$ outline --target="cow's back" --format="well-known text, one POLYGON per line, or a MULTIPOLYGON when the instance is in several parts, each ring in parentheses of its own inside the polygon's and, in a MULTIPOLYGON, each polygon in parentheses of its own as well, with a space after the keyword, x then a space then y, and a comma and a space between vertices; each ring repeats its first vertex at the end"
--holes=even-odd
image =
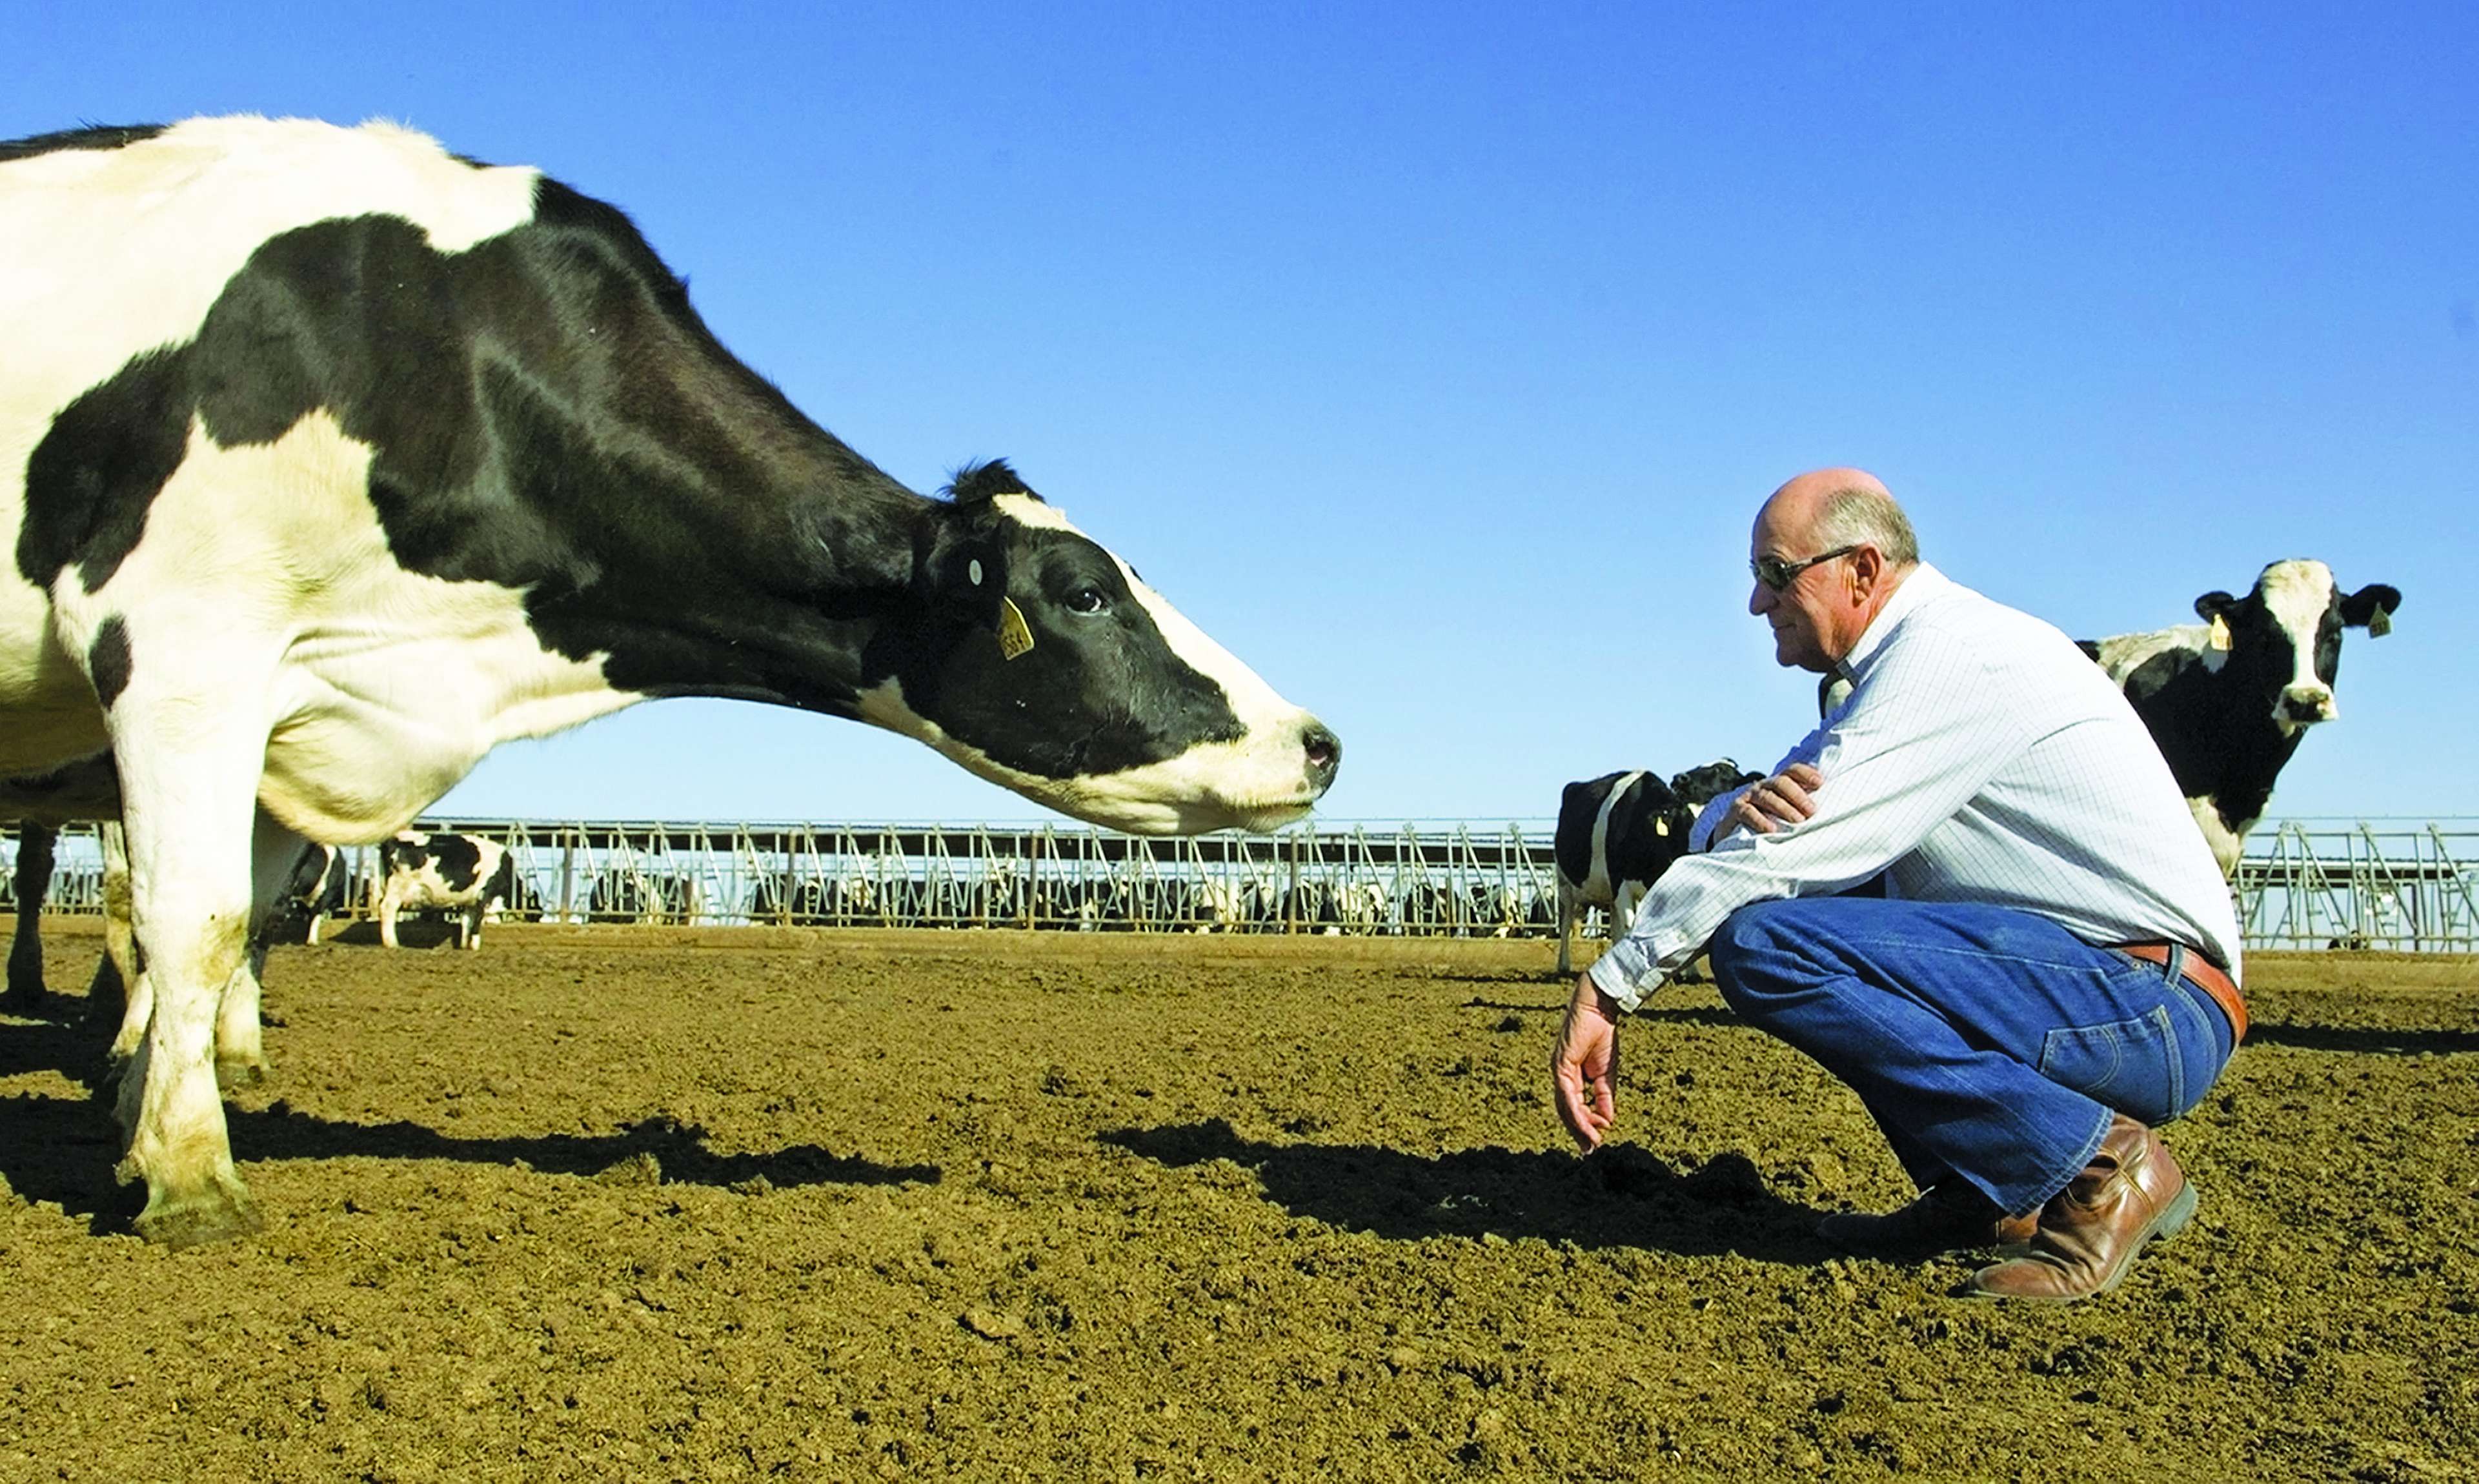
POLYGON ((85 130, 0 145, 0 516, 13 539, 0 585, 0 711, 13 720, 0 742, 0 771, 30 771, 100 750, 105 738, 89 675, 112 657, 60 650, 51 613, 54 580, 70 568, 69 596, 89 601, 148 528, 157 495, 201 435, 183 412, 179 363, 236 277, 270 240, 319 220, 378 214, 410 221, 441 251, 457 251, 528 220, 539 177, 535 170, 484 168, 454 159, 423 136, 380 123, 350 130, 312 121, 230 117, 145 127, 85 130))

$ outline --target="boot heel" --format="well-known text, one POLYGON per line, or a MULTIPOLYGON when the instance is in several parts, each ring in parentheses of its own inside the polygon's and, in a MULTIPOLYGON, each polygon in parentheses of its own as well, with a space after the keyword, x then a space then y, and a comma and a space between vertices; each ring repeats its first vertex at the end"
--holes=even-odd
POLYGON ((2155 1239, 2169 1237, 2184 1229, 2189 1222, 2198 1204, 2198 1194, 2192 1183, 2184 1184, 2155 1225, 2153 1235, 2155 1239))

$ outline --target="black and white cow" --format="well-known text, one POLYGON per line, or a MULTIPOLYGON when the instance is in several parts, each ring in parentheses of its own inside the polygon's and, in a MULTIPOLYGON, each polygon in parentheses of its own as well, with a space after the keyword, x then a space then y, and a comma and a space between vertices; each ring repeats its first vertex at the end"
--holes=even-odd
POLYGON ((1572 783, 1564 789, 1552 847, 1558 877, 1559 975, 1572 974, 1571 939, 1585 907, 1604 908, 1613 937, 1625 929, 1648 888, 1688 848, 1688 833, 1701 805, 1761 775, 1743 772, 1732 760, 1725 759, 1678 773, 1669 781, 1644 770, 1610 773, 1590 781, 1572 783))
POLYGON ((279 901, 271 926, 287 930, 310 946, 319 943, 327 918, 344 913, 349 902, 348 864, 344 854, 333 846, 314 844, 304 851, 291 882, 279 901))
POLYGON ((1571 939, 1585 906, 1604 907, 1613 934, 1624 929, 1648 887, 1688 848, 1688 834, 1700 810, 1710 801, 1762 776, 1740 768, 1734 760, 1723 759, 1679 772, 1666 782, 1644 771, 1614 773, 1565 789, 1552 850, 1558 868, 1559 974, 1572 974, 1571 939))
POLYGON ((2248 830, 2262 817, 2280 771, 2298 746, 2307 728, 2338 716, 2334 692, 2344 627, 2364 627, 2372 637, 2388 633, 2402 597, 2394 588, 2377 583, 2344 594, 2321 561, 2288 560, 2268 565, 2243 600, 2215 590, 2197 598, 2193 608, 2205 623, 2083 641, 2082 646, 2119 684, 2159 745, 2226 876, 2235 873, 2248 830))
POLYGON ((461 947, 478 951, 484 922, 498 920, 514 897, 515 859, 498 842, 462 834, 405 830, 381 843, 374 910, 384 946, 397 948, 396 920, 407 912, 441 911, 450 915, 461 947))
POLYGON ((1340 745, 998 462, 964 470, 942 501, 910 491, 812 422, 717 342, 670 271, 622 214, 529 169, 484 165, 404 129, 241 117, 63 133, 0 146, 0 498, 15 533, 13 571, 0 583, 0 776, 33 775, 115 750, 138 911, 156 998, 144 1044, 124 1079, 125 1175, 148 1184, 141 1232, 175 1245, 246 1232, 258 1219, 233 1166, 210 1052, 254 912, 272 903, 303 840, 374 843, 404 827, 502 741, 552 732, 652 697, 705 694, 792 706, 891 728, 1035 800, 1102 825, 1158 834, 1272 827, 1304 815, 1334 778, 1340 745))

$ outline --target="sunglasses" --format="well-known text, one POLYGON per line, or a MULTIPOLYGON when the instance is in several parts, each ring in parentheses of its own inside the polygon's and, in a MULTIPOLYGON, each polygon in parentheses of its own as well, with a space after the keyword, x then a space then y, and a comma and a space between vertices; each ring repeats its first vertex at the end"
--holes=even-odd
POLYGON ((1802 573, 1810 567, 1858 550, 1864 542, 1838 547, 1801 561, 1789 562, 1775 556, 1762 556, 1750 561, 1750 570, 1755 581, 1771 591, 1779 593, 1802 573))

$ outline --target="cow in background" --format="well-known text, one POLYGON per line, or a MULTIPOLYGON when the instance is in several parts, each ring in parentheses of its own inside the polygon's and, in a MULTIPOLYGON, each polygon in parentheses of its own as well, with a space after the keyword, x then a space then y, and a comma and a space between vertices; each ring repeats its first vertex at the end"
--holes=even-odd
POLYGON ((607 866, 596 875, 586 894, 584 919, 592 923, 628 923, 638 925, 687 923, 701 916, 703 893, 699 879, 689 872, 630 862, 607 866))
POLYGON ((498 920, 515 893, 515 862, 509 850, 498 843, 478 837, 448 833, 434 834, 406 830, 380 843, 376 908, 382 943, 389 948, 397 948, 396 920, 403 912, 436 910, 451 913, 460 947, 478 951, 484 922, 498 920))
POLYGON ((319 943, 327 918, 342 914, 348 906, 348 864, 343 853, 331 845, 308 844, 275 907, 268 927, 268 937, 279 932, 312 946, 319 943))
POLYGON ((2121 688, 2158 744, 2226 876, 2235 875, 2247 834, 2265 812, 2276 779, 2311 726, 2338 717, 2334 690, 2344 628, 2361 627, 2376 638, 2388 633, 2402 597, 2393 587, 2376 583, 2345 594, 2320 560, 2287 560, 2267 565, 2244 599, 2215 590, 2195 599, 2194 610, 2204 623, 2083 641, 2082 646, 2121 688))
POLYGON ((1571 938, 1585 907, 1605 908, 1612 939, 1623 932, 1643 895, 1675 859, 1687 851, 1689 831, 1703 804, 1760 776, 1742 771, 1732 760, 1725 759, 1681 772, 1668 782, 1645 770, 1609 773, 1594 780, 1570 784, 1564 789, 1553 843, 1558 878, 1559 950, 1557 971, 1562 977, 1572 974, 1571 938))

